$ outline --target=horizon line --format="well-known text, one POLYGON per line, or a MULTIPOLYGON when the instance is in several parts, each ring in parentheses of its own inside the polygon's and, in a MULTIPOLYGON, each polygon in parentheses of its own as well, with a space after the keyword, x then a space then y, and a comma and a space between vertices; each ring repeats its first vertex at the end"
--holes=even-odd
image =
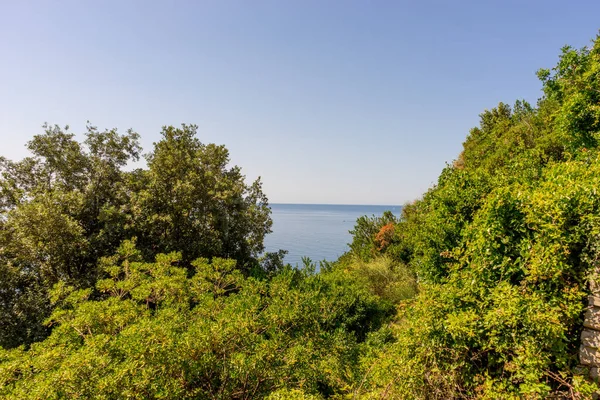
POLYGON ((342 206, 372 206, 383 207, 387 206, 396 207, 401 207, 404 205, 398 204, 397 205, 391 204, 368 204, 346 203, 299 203, 277 202, 270 202, 267 204, 272 205, 319 205, 342 206))

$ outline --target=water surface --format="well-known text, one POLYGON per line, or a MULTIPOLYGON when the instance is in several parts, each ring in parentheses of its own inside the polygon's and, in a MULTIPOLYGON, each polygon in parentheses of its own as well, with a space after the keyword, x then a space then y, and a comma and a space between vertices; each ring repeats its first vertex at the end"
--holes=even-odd
POLYGON ((329 205, 307 204, 271 204, 273 223, 272 233, 266 236, 265 241, 266 251, 288 250, 285 261, 293 265, 300 264, 302 256, 308 256, 314 261, 327 260, 332 262, 349 249, 347 244, 351 241, 351 236, 348 231, 354 228, 357 218, 364 215, 370 216, 374 215, 379 216, 386 210, 392 211, 396 216, 400 215, 401 206, 359 205, 329 205))

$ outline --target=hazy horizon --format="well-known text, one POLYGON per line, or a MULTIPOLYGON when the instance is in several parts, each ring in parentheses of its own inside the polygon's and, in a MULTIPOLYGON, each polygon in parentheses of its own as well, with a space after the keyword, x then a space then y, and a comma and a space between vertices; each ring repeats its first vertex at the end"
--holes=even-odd
POLYGON ((346 203, 297 203, 279 202, 275 202, 269 201, 269 205, 304 205, 327 206, 374 206, 383 207, 387 206, 400 207, 404 204, 368 204, 346 203))

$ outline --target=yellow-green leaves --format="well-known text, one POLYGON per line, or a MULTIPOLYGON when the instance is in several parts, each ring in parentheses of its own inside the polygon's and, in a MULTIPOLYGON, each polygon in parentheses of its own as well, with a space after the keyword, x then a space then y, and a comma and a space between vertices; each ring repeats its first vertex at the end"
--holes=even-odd
POLYGON ((173 399, 196 398, 231 399, 261 398, 273 392, 275 397, 289 392, 298 398, 317 399, 320 393, 340 392, 345 386, 356 352, 356 333, 367 325, 369 307, 374 308, 373 299, 351 287, 344 287, 309 272, 286 268, 266 280, 242 277, 233 259, 194 260, 192 272, 179 266, 182 257, 177 253, 159 254, 154 262, 140 262, 133 242, 124 242, 117 254, 102 261, 102 266, 108 277, 97 283, 97 295, 58 283, 52 294, 57 306, 48 322, 54 327, 50 337, 26 350, 0 351, 0 397, 33 400, 45 392, 45 398, 158 398, 173 399))

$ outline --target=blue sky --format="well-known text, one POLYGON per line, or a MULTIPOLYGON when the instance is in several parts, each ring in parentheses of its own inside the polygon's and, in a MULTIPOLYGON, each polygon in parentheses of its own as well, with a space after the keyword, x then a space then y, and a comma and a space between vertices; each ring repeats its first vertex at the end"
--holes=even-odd
POLYGON ((444 165, 456 157, 470 128, 478 124, 478 115, 485 109, 521 98, 534 102, 540 96, 540 85, 535 76, 536 69, 554 66, 561 47, 566 44, 581 47, 590 43, 600 27, 600 2, 596 1, 461 1, 160 1, 0 1, 0 155, 16 160, 26 155, 25 144, 45 123, 70 125, 75 133, 83 132, 87 119, 100 128, 132 128, 141 134, 144 148, 150 150, 163 125, 198 124, 201 141, 227 145, 233 163, 241 166, 249 180, 261 176, 270 202, 354 204, 401 204, 419 197, 436 179, 444 165))

